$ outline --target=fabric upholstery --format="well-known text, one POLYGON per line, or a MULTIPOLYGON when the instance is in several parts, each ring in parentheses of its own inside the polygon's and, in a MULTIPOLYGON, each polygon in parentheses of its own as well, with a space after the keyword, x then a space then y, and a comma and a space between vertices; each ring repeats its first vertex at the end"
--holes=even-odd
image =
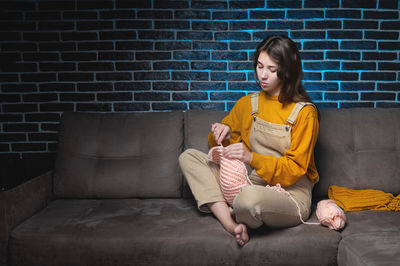
MULTIPOLYGON (((337 185, 355 189, 369 188, 382 190, 396 195, 400 193, 400 168, 396 166, 400 164, 400 118, 400 109, 379 109, 354 108, 350 109, 321 109, 320 131, 315 150, 315 159, 320 176, 320 181, 314 188, 314 198, 327 198, 327 192, 330 185, 337 185)), ((208 149, 207 136, 210 130, 210 123, 220 121, 228 113, 221 111, 188 111, 185 115, 185 148, 195 148, 207 153, 208 149)))
POLYGON ((178 163, 178 157, 183 147, 183 119, 182 112, 162 113, 142 113, 138 114, 126 113, 70 113, 63 114, 60 127, 58 150, 55 164, 54 185, 54 194, 59 197, 88 198, 114 198, 137 197, 181 197, 182 177, 178 163))
MULTIPOLYGON (((228 113, 220 111, 187 111, 187 112, 128 114, 117 113, 113 114, 65 113, 61 121, 58 150, 54 172, 53 187, 56 196, 65 199, 57 199, 40 212, 30 217, 34 213, 45 205, 47 190, 51 185, 48 177, 24 184, 16 193, 1 193, 1 256, 8 250, 11 265, 261 265, 394 265, 399 261, 400 212, 368 211, 346 213, 347 223, 343 231, 338 232, 320 225, 302 225, 285 229, 273 230, 265 227, 250 231, 250 242, 240 249, 234 238, 226 232, 213 216, 201 214, 191 196, 190 190, 184 182, 178 164, 178 156, 186 148, 195 148, 207 153, 207 136, 212 122, 219 121, 228 113), (11 234, 7 240, 9 230, 11 234)), ((400 190, 400 109, 323 109, 315 158, 321 181, 314 187, 314 199, 326 198, 329 185, 345 186, 354 189, 376 188, 397 195, 400 190)), ((316 222, 315 205, 309 222, 316 222)), ((6 260, 3 256, 0 265, 6 260)))
POLYGON ((339 265, 351 266, 356 265, 397 265, 400 260, 400 212, 376 211, 361 211, 359 212, 346 212, 347 224, 341 234, 343 238, 339 244, 338 259, 339 265))
POLYGON ((10 243, 12 252, 11 257, 12 265, 113 265, 253 265, 268 264, 272 262, 276 265, 335 265, 337 248, 341 236, 337 232, 321 226, 303 225, 282 230, 273 230, 263 229, 252 232, 251 241, 242 248, 237 245, 235 239, 224 230, 215 218, 209 215, 204 215, 197 211, 194 201, 181 199, 111 199, 107 200, 56 200, 41 212, 18 227, 12 234, 10 243), (314 254, 309 256, 312 249, 314 254))
POLYGON ((400 232, 395 233, 391 232, 375 232, 377 233, 358 234, 347 237, 342 240, 339 245, 338 256, 338 262, 341 266, 376 265, 383 266, 398 265, 400 261, 400 232))
POLYGON ((320 198, 327 197, 327 192, 330 185, 336 185, 354 189, 377 189, 396 195, 400 193, 400 140, 400 109, 380 109, 354 108, 352 109, 322 109, 319 136, 316 146, 315 155, 316 164, 320 175, 320 181, 316 186, 314 190, 314 195, 320 198))
POLYGON ((345 237, 352 235, 363 233, 386 232, 400 232, 400 212, 378 211, 362 211, 358 212, 347 212, 346 214, 347 222, 346 226, 342 232, 342 236, 345 237))
MULTIPOLYGON (((285 229, 281 229, 273 230, 263 227, 251 233, 249 242, 241 252, 241 258, 236 265, 337 265, 337 250, 338 244, 341 238, 340 233, 320 225, 310 225, 302 224, 297 226, 285 229), (246 259, 251 258, 250 263, 246 259)), ((307 222, 318 222, 314 209, 311 217, 307 222)))
POLYGON ((8 241, 10 232, 23 221, 30 217, 39 210, 45 207, 50 198, 51 190, 51 180, 52 172, 49 171, 25 183, 10 190, 6 191, 0 193, 0 265, 6 265, 8 253, 8 241))
MULTIPOLYGON (((207 137, 211 129, 211 123, 219 122, 229 113, 222 111, 208 111, 193 110, 185 112, 184 120, 185 132, 184 139, 185 149, 191 148, 195 148, 207 154, 209 149, 208 144, 207 137)), ((193 197, 189 187, 186 180, 183 180, 184 185, 183 190, 183 197, 188 198, 193 197)))
POLYGON ((229 113, 222 111, 202 111, 195 110, 186 112, 185 117, 185 148, 195 148, 205 153, 208 153, 208 146, 207 137, 211 129, 211 123, 219 122, 229 113))

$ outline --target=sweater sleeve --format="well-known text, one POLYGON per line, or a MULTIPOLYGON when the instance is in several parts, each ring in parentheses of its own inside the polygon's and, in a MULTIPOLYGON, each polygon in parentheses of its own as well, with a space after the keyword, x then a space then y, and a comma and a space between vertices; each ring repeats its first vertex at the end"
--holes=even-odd
POLYGON ((292 129, 291 138, 291 145, 281 158, 253 153, 253 158, 250 165, 254 168, 259 176, 266 180, 269 184, 274 185, 279 183, 284 187, 290 186, 297 182, 300 178, 306 174, 311 160, 318 135, 319 129, 319 123, 315 107, 309 106, 302 109, 299 114, 292 129))
MULTIPOLYGON (((247 112, 246 111, 247 106, 245 97, 241 97, 243 98, 239 99, 227 116, 222 119, 221 123, 229 126, 231 130, 231 136, 229 140, 227 140, 223 141, 222 145, 226 147, 227 146, 231 144, 240 142, 242 138, 241 135, 241 125, 240 121, 242 121, 242 119, 241 115, 242 115, 247 112)), ((217 146, 217 144, 214 137, 212 132, 210 132, 208 136, 208 141, 210 149, 211 148, 215 146, 217 146)))

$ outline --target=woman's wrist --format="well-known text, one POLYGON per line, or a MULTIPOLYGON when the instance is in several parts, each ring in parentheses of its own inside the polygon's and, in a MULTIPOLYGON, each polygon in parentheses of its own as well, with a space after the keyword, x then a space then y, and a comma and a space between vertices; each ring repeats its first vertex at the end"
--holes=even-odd
POLYGON ((244 161, 246 164, 250 165, 252 161, 253 157, 253 153, 249 151, 246 153, 246 155, 244 161))

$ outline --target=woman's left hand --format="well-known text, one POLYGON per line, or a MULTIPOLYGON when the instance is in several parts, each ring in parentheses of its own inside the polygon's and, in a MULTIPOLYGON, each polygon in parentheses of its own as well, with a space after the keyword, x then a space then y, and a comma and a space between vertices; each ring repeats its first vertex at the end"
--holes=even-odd
POLYGON ((232 144, 224 148, 224 151, 223 156, 224 156, 231 159, 237 159, 247 164, 250 164, 253 156, 251 152, 249 151, 248 150, 243 143, 234 143, 236 144, 232 144))

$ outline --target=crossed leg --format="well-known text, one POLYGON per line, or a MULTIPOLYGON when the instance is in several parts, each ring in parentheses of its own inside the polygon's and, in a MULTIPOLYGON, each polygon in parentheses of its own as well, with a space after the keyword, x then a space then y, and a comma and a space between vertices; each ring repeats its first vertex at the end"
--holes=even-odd
POLYGON ((180 155, 179 161, 181 168, 188 182, 192 192, 196 199, 200 211, 207 212, 211 211, 223 226, 225 230, 234 236, 239 245, 244 246, 249 240, 248 232, 246 225, 236 223, 232 216, 229 208, 224 198, 220 189, 219 178, 219 166, 214 163, 209 164, 207 154, 193 149, 189 149, 180 155))

